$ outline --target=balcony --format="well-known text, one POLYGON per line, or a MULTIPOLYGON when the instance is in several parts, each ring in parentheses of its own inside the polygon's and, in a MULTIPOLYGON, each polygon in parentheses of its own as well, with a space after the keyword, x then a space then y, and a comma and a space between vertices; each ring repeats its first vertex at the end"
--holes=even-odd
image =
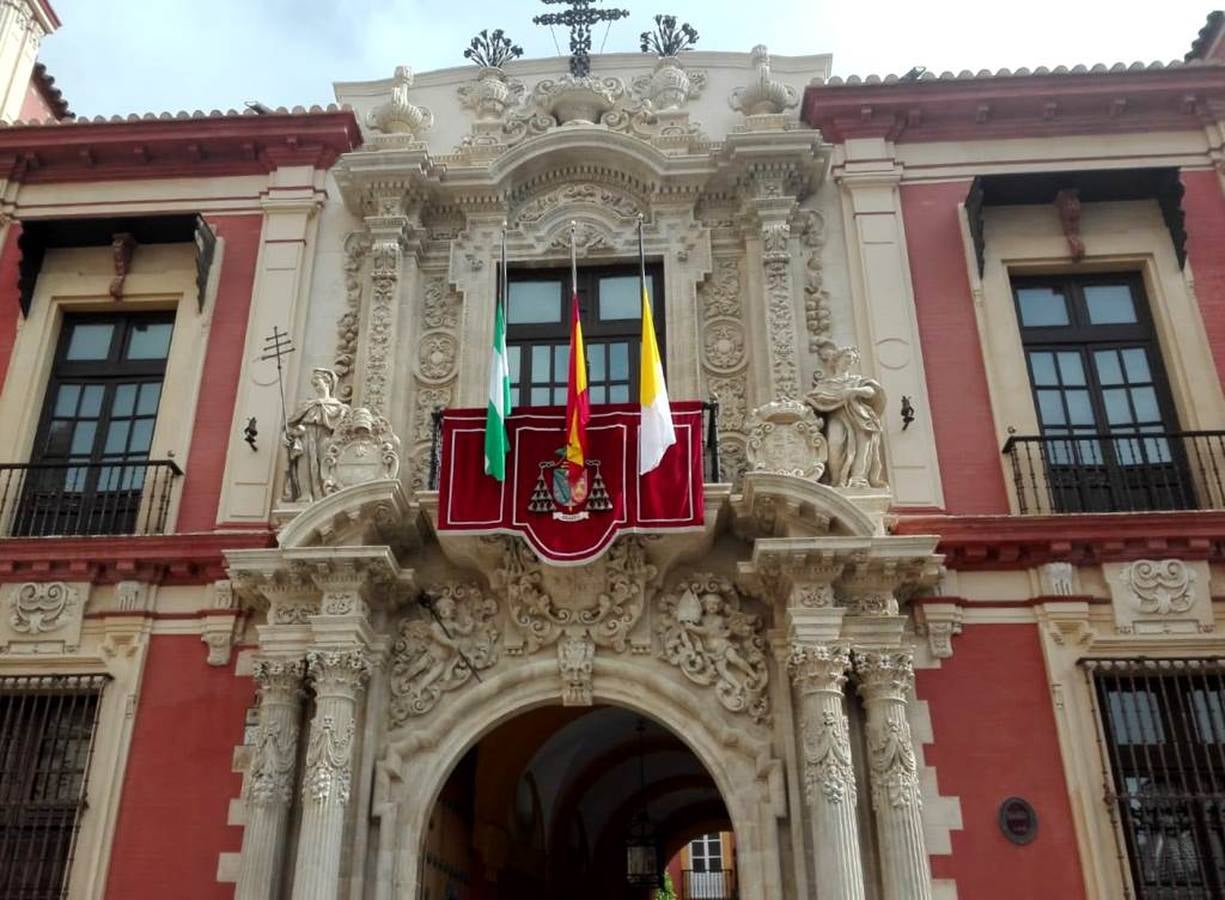
POLYGON ((118 535, 159 535, 167 532, 170 502, 175 481, 183 473, 178 465, 171 460, 151 460, 98 463, 46 462, 0 464, 0 535, 11 537, 118 535))
POLYGON ((1091 433, 1066 436, 1011 436, 1002 449, 1021 515, 1032 515, 1225 509, 1225 431, 1153 432, 1137 433, 1091 433))
POLYGON ((735 900, 738 896, 734 870, 728 869, 701 871, 685 868, 681 873, 681 883, 678 897, 682 900, 735 900))

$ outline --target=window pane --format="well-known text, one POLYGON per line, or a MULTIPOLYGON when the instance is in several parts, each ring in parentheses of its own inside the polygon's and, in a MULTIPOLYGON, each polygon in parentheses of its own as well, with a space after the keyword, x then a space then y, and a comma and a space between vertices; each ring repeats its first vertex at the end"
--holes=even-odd
POLYGON ((1136 420, 1140 422, 1159 422, 1160 418, 1155 391, 1151 386, 1131 389, 1131 399, 1135 409, 1136 420))
POLYGON ((1035 386, 1058 385, 1058 380, 1055 367, 1054 356, 1051 352, 1031 352, 1029 355, 1035 386))
POLYGON ((1126 389, 1108 389, 1103 392, 1103 400, 1106 411, 1107 421, 1111 426, 1131 423, 1133 420, 1126 389))
POLYGON ((104 386, 97 384, 84 386, 82 398, 78 415, 82 417, 95 417, 100 414, 104 391, 104 386))
POLYGON ((1112 692, 1108 697, 1108 712, 1116 743, 1121 745, 1138 744, 1152 744, 1164 742, 1165 738, 1156 698, 1147 691, 1112 692))
POLYGON ((88 455, 92 449, 96 432, 96 421, 79 421, 74 428, 70 452, 74 455, 88 455))
POLYGON ((1041 390, 1037 392, 1039 403, 1041 421, 1044 426, 1061 425, 1067 424, 1063 408, 1061 393, 1055 390, 1041 390))
POLYGON ((153 415, 157 413, 158 402, 160 398, 161 387, 161 383, 146 383, 140 387, 140 396, 136 411, 138 415, 153 415))
POLYGON ((1088 391, 1082 390, 1073 390, 1065 392, 1065 398, 1067 405, 1069 423, 1076 425, 1095 425, 1095 420, 1088 391))
POLYGON ((1066 299, 1061 292, 1049 287, 1040 288, 1021 288, 1016 291, 1022 326, 1027 327, 1045 327, 1069 325, 1066 299))
POLYGON ((50 456, 62 456, 68 453, 74 430, 73 422, 69 420, 53 420, 50 426, 46 443, 46 454, 50 456))
POLYGON ((1112 385, 1124 383, 1118 352, 1114 350, 1102 350, 1094 352, 1094 358, 1099 380, 1104 385, 1112 385))
POLYGON ((614 385, 610 387, 610 403, 627 403, 630 401, 629 392, 629 386, 624 384, 619 385, 614 385))
POLYGON ((58 389, 53 414, 57 416, 74 416, 77 409, 77 404, 80 394, 80 385, 61 385, 58 389))
POLYGON ((611 380, 625 380, 629 378, 628 343, 619 342, 609 345, 609 366, 610 372, 609 376, 611 380))
POLYGON ((553 390, 553 405, 564 406, 567 402, 567 395, 568 391, 567 387, 555 387, 553 390))
POLYGON ((557 345, 553 348, 554 376, 554 381, 564 381, 568 380, 569 374, 569 355, 570 349, 568 344, 557 345))
POLYGON ((550 389, 546 387, 532 387, 530 392, 531 400, 530 406, 545 406, 550 405, 550 389))
POLYGON ((146 455, 150 449, 154 423, 152 419, 142 419, 133 423, 127 451, 132 454, 146 455))
MULTIPOLYGON (((592 382, 605 380, 605 346, 602 344, 593 344, 586 347, 588 362, 589 376, 592 382)), ((605 402, 603 401, 592 401, 595 402, 605 402)))
POLYGON ((512 387, 511 392, 511 398, 512 408, 518 408, 521 404, 521 393, 519 387, 512 387))
POLYGON ((617 320, 638 319, 641 315, 641 300, 640 281, 638 276, 616 276, 601 278, 599 284, 599 317, 603 320, 617 320))
POLYGON ((1141 348, 1130 348, 1122 351, 1123 362, 1128 381, 1135 383, 1143 383, 1152 381, 1146 351, 1141 348))
POLYGON ((521 353, 521 349, 518 345, 507 346, 507 355, 509 372, 511 381, 515 383, 520 382, 521 353))
POLYGON ((136 360, 165 359, 168 353, 173 325, 169 322, 157 323, 136 324, 131 328, 127 350, 127 359, 136 360))
POLYGON ((107 359, 115 325, 111 323, 96 323, 88 324, 82 323, 73 325, 66 358, 74 361, 103 360, 107 359))
POLYGON ((139 385, 135 384, 119 384, 116 389, 112 410, 112 416, 120 418, 129 417, 134 413, 136 397, 139 385))
POLYGON ((1130 287, 1124 283, 1120 285, 1099 285, 1085 286, 1083 290, 1090 323, 1096 325, 1135 323, 1137 320, 1135 306, 1130 287))
POLYGON ((539 280, 537 281, 519 281, 511 282, 509 304, 507 319, 510 325, 521 324, 557 323, 562 322, 561 282, 557 280, 539 280))
POLYGON ((551 348, 547 345, 537 345, 532 347, 532 384, 548 384, 551 380, 551 373, 550 362, 551 348))
POLYGON ((589 387, 590 395, 590 402, 593 404, 602 404, 607 403, 607 393, 606 388, 602 385, 594 384, 589 387))
POLYGON ((126 451, 130 424, 130 420, 120 420, 111 422, 108 428, 104 450, 104 454, 121 454, 126 451))
POLYGON ((1058 357, 1060 373, 1063 385, 1080 386, 1085 384, 1085 379, 1081 355, 1076 352, 1059 352, 1058 357))

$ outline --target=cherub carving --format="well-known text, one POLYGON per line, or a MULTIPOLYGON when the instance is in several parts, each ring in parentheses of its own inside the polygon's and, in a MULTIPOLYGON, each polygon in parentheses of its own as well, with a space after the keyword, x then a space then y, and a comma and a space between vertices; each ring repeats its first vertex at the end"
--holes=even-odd
POLYGON ((664 659, 680 668, 689 679, 700 685, 714 685, 721 703, 732 712, 746 711, 757 721, 763 720, 767 712, 766 688, 768 681, 764 641, 759 632, 759 623, 756 617, 741 612, 735 599, 735 590, 730 584, 716 576, 701 576, 679 586, 679 592, 666 596, 662 602, 663 614, 659 628, 664 659))
POLYGON ((858 373, 859 353, 855 347, 839 347, 831 341, 822 341, 818 352, 825 368, 814 375, 813 386, 805 400, 826 419, 826 435, 828 443, 828 480, 835 487, 886 487, 883 468, 882 422, 886 397, 879 383, 858 373))
POLYGON ((392 653, 391 676, 391 717, 394 725, 402 724, 408 717, 423 715, 434 707, 442 693, 458 688, 468 681, 473 672, 489 668, 497 662, 500 635, 492 620, 497 611, 497 602, 474 585, 442 587, 432 599, 433 614, 402 622, 392 653))

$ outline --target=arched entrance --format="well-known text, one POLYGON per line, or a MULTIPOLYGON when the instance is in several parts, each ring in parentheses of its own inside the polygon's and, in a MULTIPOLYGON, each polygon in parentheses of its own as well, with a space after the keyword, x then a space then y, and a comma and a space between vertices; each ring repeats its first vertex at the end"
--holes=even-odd
MULTIPOLYGON (((645 811, 662 866, 676 856, 673 877, 679 896, 734 897, 734 843, 731 820, 714 779, 687 744, 667 726, 624 708, 613 706, 575 707, 545 706, 524 712, 494 728, 466 752, 447 778, 429 816, 420 878, 421 897, 435 900, 493 900, 497 898, 567 898, 579 895, 595 900, 653 896, 653 892, 627 885, 626 840, 645 811), (680 871, 680 853, 696 836, 727 834, 719 844, 718 871, 695 880, 680 871)), ((706 854, 694 862, 684 853, 687 868, 715 868, 706 854)))

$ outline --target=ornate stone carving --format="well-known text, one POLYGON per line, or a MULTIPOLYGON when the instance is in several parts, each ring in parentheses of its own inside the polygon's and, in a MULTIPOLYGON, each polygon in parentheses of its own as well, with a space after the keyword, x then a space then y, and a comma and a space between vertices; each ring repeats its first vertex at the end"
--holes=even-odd
POLYGON ((1190 570, 1182 560, 1176 559, 1161 560, 1136 560, 1121 570, 1120 577, 1133 594, 1138 610, 1143 614, 1174 615, 1188 612, 1195 602, 1194 587, 1196 573, 1190 570))
POLYGON ((355 727, 352 718, 339 727, 332 715, 324 715, 312 727, 306 753, 303 786, 303 798, 305 802, 320 805, 330 803, 342 806, 347 805, 350 797, 352 749, 355 727))
POLYGON ((789 243, 791 226, 783 220, 765 224, 762 229, 763 255, 763 268, 767 308, 767 332, 771 373, 775 395, 782 399, 797 399, 800 393, 796 351, 797 341, 792 303, 789 243))
POLYGON ((906 716, 906 705, 914 680, 913 664, 909 653, 900 651, 856 652, 855 667, 860 680, 859 689, 868 707, 867 740, 873 807, 879 812, 886 807, 921 807, 917 768, 910 728, 906 716))
POLYGON ((801 735, 804 758, 804 782, 806 795, 810 803, 815 803, 818 791, 829 803, 855 805, 857 797, 846 714, 842 710, 842 694, 850 664, 850 652, 846 647, 809 644, 793 644, 788 661, 790 674, 802 694, 823 692, 832 695, 811 710, 804 710, 801 735))
POLYGON ((741 317, 743 313, 741 298, 741 281, 739 263, 737 256, 721 256, 715 258, 713 275, 699 286, 699 294, 702 311, 705 318, 711 320, 723 317, 741 317))
POLYGON ((432 278, 426 281, 423 292, 422 315, 422 324, 427 331, 443 330, 454 331, 458 324, 459 316, 458 304, 455 296, 446 291, 445 278, 432 278))
POLYGON ((821 421, 808 406, 796 400, 779 400, 758 408, 752 413, 750 435, 747 446, 747 459, 749 471, 791 475, 818 481, 824 473, 827 455, 826 441, 821 433, 821 421))
POLYGON ((302 691, 303 660, 257 660, 254 669, 255 678, 261 689, 260 723, 257 728, 250 752, 250 758, 243 796, 252 805, 288 805, 292 799, 299 730, 296 715, 278 716, 272 714, 271 706, 289 703, 295 711, 302 691))
MULTIPOLYGON (((148 607, 150 596, 149 586, 142 582, 125 580, 117 583, 115 587, 115 594, 116 606, 120 611, 131 612, 144 612, 148 607)), ((216 582, 215 585, 219 585, 223 582, 216 582)))
POLYGON ((425 382, 435 384, 443 382, 454 376, 455 372, 457 352, 457 339, 450 333, 443 331, 430 331, 421 336, 418 343, 417 364, 417 375, 425 382))
POLYGON ((347 487, 379 479, 393 479, 397 477, 400 461, 400 442, 385 417, 373 414, 369 409, 360 407, 347 410, 336 424, 334 433, 328 443, 321 470, 324 492, 330 494, 347 487))
POLYGON ((704 71, 691 71, 682 65, 676 56, 666 56, 659 58, 652 73, 639 75, 631 82, 630 91, 632 96, 653 110, 661 112, 679 109, 689 101, 697 99, 705 89, 707 80, 704 71))
POLYGON ((569 250, 572 242, 578 252, 586 254, 596 252, 613 252, 617 250, 617 238, 611 231, 594 222, 579 222, 573 228, 567 224, 558 226, 547 238, 547 248, 552 251, 569 250))
POLYGON ((25 635, 34 636, 57 630, 66 625, 79 601, 76 588, 61 582, 32 583, 22 584, 11 597, 9 623, 14 632, 25 635))
POLYGON ((821 255, 825 242, 825 219, 817 210, 807 210, 802 213, 803 226, 801 232, 801 239, 806 248, 804 293, 805 297, 805 321, 809 336, 809 350, 818 353, 822 341, 829 337, 832 321, 829 293, 824 286, 824 276, 821 255))
POLYGON ((677 585, 661 599, 658 626, 661 657, 678 668, 695 684, 715 687, 716 695, 723 706, 733 712, 746 712, 755 722, 763 722, 768 716, 768 669, 760 622, 756 616, 741 612, 739 597, 731 582, 717 575, 699 573, 677 585))
POLYGON ((402 247, 399 239, 383 237, 372 244, 371 299, 367 329, 365 367, 361 396, 362 404, 377 414, 386 414, 389 408, 389 394, 391 379, 391 350, 393 339, 393 313, 396 305, 402 255, 402 247))
POLYGON ((745 86, 737 88, 732 94, 729 101, 732 109, 742 112, 745 116, 779 114, 798 105, 799 99, 798 94, 794 88, 777 80, 772 77, 768 49, 763 45, 756 45, 752 51, 752 62, 755 69, 755 79, 745 86))
POLYGON ((517 225, 533 224, 541 221, 557 208, 579 205, 593 206, 626 220, 635 219, 642 209, 638 201, 628 194, 602 185, 588 182, 578 182, 564 185, 536 196, 522 205, 515 213, 513 219, 517 225))
POLYGON ((434 708, 443 692, 454 690, 467 683, 474 672, 492 667, 498 661, 498 643, 501 636, 493 621, 498 609, 496 599, 486 595, 476 585, 448 585, 438 589, 432 601, 437 620, 432 617, 408 619, 401 623, 398 638, 393 647, 390 684, 392 697, 390 716, 393 726, 403 725, 409 717, 422 715, 434 708))
POLYGON ((729 376, 710 376, 707 382, 710 396, 719 402, 719 427, 721 438, 725 433, 744 434, 748 426, 748 415, 745 376, 733 374, 729 376))
POLYGON ((307 653, 307 669, 316 688, 316 694, 321 698, 325 695, 342 697, 351 700, 357 697, 364 689, 370 673, 371 664, 364 651, 358 648, 328 650, 312 650, 307 653))
POLYGON ((1075 594, 1075 567, 1069 562, 1061 561, 1043 564, 1039 570, 1040 589, 1045 596, 1070 596, 1075 594))
POLYGON ((616 540, 603 558, 583 568, 544 568, 526 544, 517 539, 506 540, 502 564, 493 576, 493 584, 507 596, 511 621, 523 643, 510 652, 529 654, 556 641, 562 633, 589 634, 596 645, 622 652, 626 649, 629 633, 642 614, 648 586, 657 574, 656 568, 647 561, 643 541, 636 536, 616 540))
POLYGON ((743 326, 737 319, 725 317, 708 320, 703 330, 703 361, 711 371, 722 373, 733 371, 743 366, 746 360, 746 344, 743 326))
POLYGON ((532 92, 532 98, 538 108, 561 126, 569 122, 599 123, 606 112, 610 112, 625 95, 625 85, 616 77, 601 78, 589 75, 577 76, 567 74, 556 80, 548 79, 538 82, 532 92))
POLYGON ((859 353, 855 347, 840 347, 829 341, 823 341, 819 352, 825 370, 814 374, 813 387, 806 396, 807 403, 826 417, 826 435, 828 439, 829 481, 834 487, 847 488, 885 487, 881 418, 884 412, 885 396, 879 383, 858 373, 859 353))
POLYGON ((300 407, 289 419, 286 426, 287 465, 283 496, 287 502, 320 500, 327 492, 324 470, 329 442, 343 418, 349 414, 350 406, 333 396, 339 380, 334 370, 317 368, 312 371, 310 382, 316 396, 300 407))
POLYGON ((412 104, 409 99, 409 91, 413 84, 414 78, 412 68, 405 66, 397 66, 394 71, 394 80, 391 95, 388 101, 372 110, 367 117, 367 124, 385 134, 406 134, 416 138, 433 125, 433 113, 427 108, 412 104))
POLYGON ((562 696, 563 706, 590 706, 593 701, 592 675, 596 645, 586 633, 578 636, 563 635, 557 643, 559 667, 562 680, 562 696))
POLYGON ((339 398, 347 402, 352 398, 353 387, 349 379, 353 370, 357 354, 360 325, 361 285, 360 272, 364 258, 369 251, 371 243, 370 236, 363 232, 354 232, 347 235, 344 245, 345 252, 342 268, 344 276, 346 308, 337 323, 338 338, 336 354, 333 369, 338 377, 340 384, 337 394, 339 398))
POLYGON ((519 105, 522 101, 525 88, 522 82, 507 75, 500 67, 486 66, 480 69, 475 80, 460 86, 458 92, 462 104, 465 108, 473 110, 478 121, 485 122, 500 120, 508 109, 519 105))
POLYGON ((1071 258, 1073 262, 1080 262, 1086 254, 1086 247, 1081 234, 1081 220, 1082 208, 1078 188, 1067 188, 1057 192, 1054 202, 1066 240, 1071 258))

